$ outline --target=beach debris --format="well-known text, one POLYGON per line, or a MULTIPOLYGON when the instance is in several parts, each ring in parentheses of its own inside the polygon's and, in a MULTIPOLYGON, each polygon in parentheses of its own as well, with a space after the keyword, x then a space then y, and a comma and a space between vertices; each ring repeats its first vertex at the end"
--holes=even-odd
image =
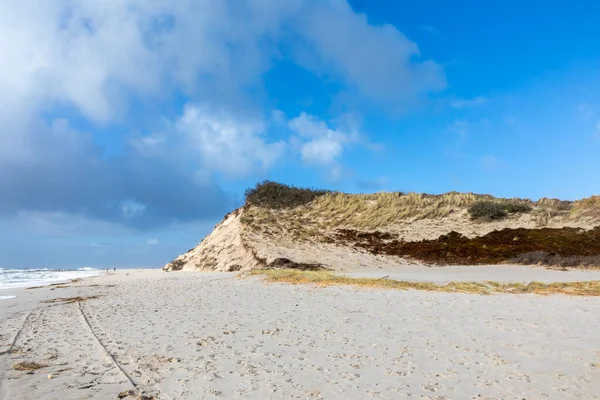
MULTIPOLYGON (((48 285, 37 286, 27 287, 26 290, 35 289, 50 287, 52 291, 56 288, 65 288, 74 287, 72 286, 66 286, 72 283, 77 283, 82 281, 82 279, 80 278, 74 278, 76 279, 72 279, 68 282, 56 283, 48 285)), ((78 286, 76 287, 80 287, 82 286, 78 286)))
POLYGON ((273 336, 277 334, 281 331, 279 328, 276 328, 272 330, 266 329, 267 330, 262 330, 262 334, 264 335, 268 335, 273 336))
POLYGON ((212 336, 208 336, 208 337, 201 339, 197 342, 197 345, 200 346, 206 346, 210 344, 217 343, 219 342, 212 336))
POLYGON ((58 298, 40 301, 43 303, 61 303, 68 304, 92 299, 96 299, 100 297, 99 295, 95 295, 93 296, 88 296, 84 297, 80 296, 64 298, 58 298))
POLYGON ((13 365, 13 370, 22 371, 36 371, 43 368, 47 367, 47 365, 41 364, 36 362, 22 361, 24 362, 19 362, 13 365))
POLYGON ((94 387, 95 384, 93 382, 89 382, 91 383, 88 383, 78 387, 78 389, 82 390, 89 389, 93 387, 94 387))
POLYGON ((144 393, 138 394, 132 389, 120 392, 117 396, 118 399, 122 399, 130 397, 135 397, 135 400, 157 400, 157 397, 144 393))

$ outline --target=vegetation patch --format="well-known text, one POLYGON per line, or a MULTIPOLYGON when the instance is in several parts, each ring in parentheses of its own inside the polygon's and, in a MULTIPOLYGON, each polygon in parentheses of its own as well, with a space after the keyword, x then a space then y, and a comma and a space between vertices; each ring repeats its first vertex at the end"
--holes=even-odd
POLYGON ((176 259, 169 263, 169 268, 173 271, 177 271, 182 270, 185 264, 185 262, 181 259, 176 259))
POLYGON ((441 284, 430 282, 417 282, 399 281, 387 279, 357 278, 340 276, 330 272, 322 271, 262 270, 254 270, 250 274, 262 276, 269 282, 280 282, 294 284, 313 284, 321 286, 338 285, 348 285, 364 287, 406 290, 419 290, 439 292, 448 292, 478 294, 494 294, 498 293, 511 294, 538 294, 542 295, 557 294, 584 296, 600 296, 600 281, 570 282, 548 283, 532 282, 528 284, 516 283, 502 283, 490 281, 482 282, 452 282, 441 284))
POLYGON ((309 188, 300 188, 270 181, 264 181, 257 184, 254 188, 250 188, 245 191, 246 203, 257 206, 273 209, 283 209, 294 208, 311 202, 317 198, 331 192, 327 190, 321 190, 309 188))
POLYGON ((490 221, 505 219, 510 214, 531 212, 533 209, 530 205, 523 201, 505 201, 497 202, 499 201, 482 200, 475 203, 468 208, 468 212, 473 220, 490 221))
POLYGON ((298 263, 290 260, 286 258, 278 258, 273 261, 267 265, 266 265, 264 269, 269 270, 288 270, 311 271, 320 271, 329 270, 324 265, 316 263, 298 263))
POLYGON ((541 251, 553 256, 568 257, 577 257, 600 256, 600 226, 588 231, 578 228, 504 229, 491 232, 483 236, 469 238, 453 231, 434 240, 425 240, 414 242, 407 242, 396 240, 384 240, 381 232, 362 232, 350 229, 341 229, 337 231, 336 237, 337 241, 365 250, 373 254, 383 254, 417 259, 431 264, 489 264, 509 262, 524 254, 541 251))
POLYGON ((240 271, 243 267, 242 265, 238 264, 233 264, 228 267, 228 272, 235 272, 240 271))
POLYGON ((375 230, 428 219, 443 219, 454 215, 461 216, 471 210, 472 220, 482 222, 497 221, 519 213, 531 213, 531 220, 542 226, 555 222, 561 222, 600 219, 600 196, 593 197, 573 202, 547 198, 543 198, 535 202, 528 199, 502 199, 484 194, 450 192, 436 195, 416 193, 382 192, 371 194, 349 194, 319 190, 295 188, 266 180, 246 192, 247 202, 242 218, 242 222, 265 235, 277 235, 283 231, 299 240, 321 240, 326 236, 326 232, 339 227, 350 227, 362 230, 375 230))
POLYGON ((575 201, 570 209, 570 213, 572 218, 578 219, 593 218, 600 218, 600 196, 593 196, 591 197, 575 201))
POLYGON ((20 362, 13 365, 13 370, 22 371, 36 371, 43 368, 47 367, 47 365, 42 364, 35 362, 31 362, 23 361, 25 362, 20 362))

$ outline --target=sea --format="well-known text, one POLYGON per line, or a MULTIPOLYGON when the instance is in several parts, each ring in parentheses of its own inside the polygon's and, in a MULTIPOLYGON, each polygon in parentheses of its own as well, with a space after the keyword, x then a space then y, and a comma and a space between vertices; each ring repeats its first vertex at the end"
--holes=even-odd
POLYGON ((10 289, 25 287, 48 285, 55 283, 66 282, 78 278, 82 278, 100 275, 103 270, 87 267, 76 269, 22 269, 0 268, 0 300, 7 300, 15 298, 10 289))

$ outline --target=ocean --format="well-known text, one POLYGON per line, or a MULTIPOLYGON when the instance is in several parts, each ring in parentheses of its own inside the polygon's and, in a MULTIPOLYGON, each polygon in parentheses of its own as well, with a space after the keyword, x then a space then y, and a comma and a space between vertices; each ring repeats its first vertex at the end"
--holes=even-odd
POLYGON ((76 269, 22 269, 0 268, 0 300, 6 300, 15 297, 10 293, 10 289, 15 288, 35 286, 48 285, 53 283, 66 282, 72 279, 81 278, 99 275, 103 271, 96 269, 87 267, 76 269))

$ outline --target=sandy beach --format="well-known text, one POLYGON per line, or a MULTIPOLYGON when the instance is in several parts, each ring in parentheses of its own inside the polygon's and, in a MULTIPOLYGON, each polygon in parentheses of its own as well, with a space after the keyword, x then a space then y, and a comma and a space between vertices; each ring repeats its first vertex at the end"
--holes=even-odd
MULTIPOLYGON (((123 391, 163 399, 392 399, 600 399, 600 297, 517 295, 480 295, 340 287, 317 287, 305 285, 267 284, 258 277, 239 278, 234 273, 166 272, 155 270, 130 270, 83 280, 68 285, 30 289, 14 289, 2 294, 17 297, 0 302, 0 399, 114 399, 123 391), (15 364, 34 361, 45 367, 32 371, 14 370, 15 364), (43 301, 81 296, 81 302, 43 301)), ((452 279, 476 280, 476 272, 447 270, 452 279)), ((534 279, 553 271, 535 269, 534 279)))

